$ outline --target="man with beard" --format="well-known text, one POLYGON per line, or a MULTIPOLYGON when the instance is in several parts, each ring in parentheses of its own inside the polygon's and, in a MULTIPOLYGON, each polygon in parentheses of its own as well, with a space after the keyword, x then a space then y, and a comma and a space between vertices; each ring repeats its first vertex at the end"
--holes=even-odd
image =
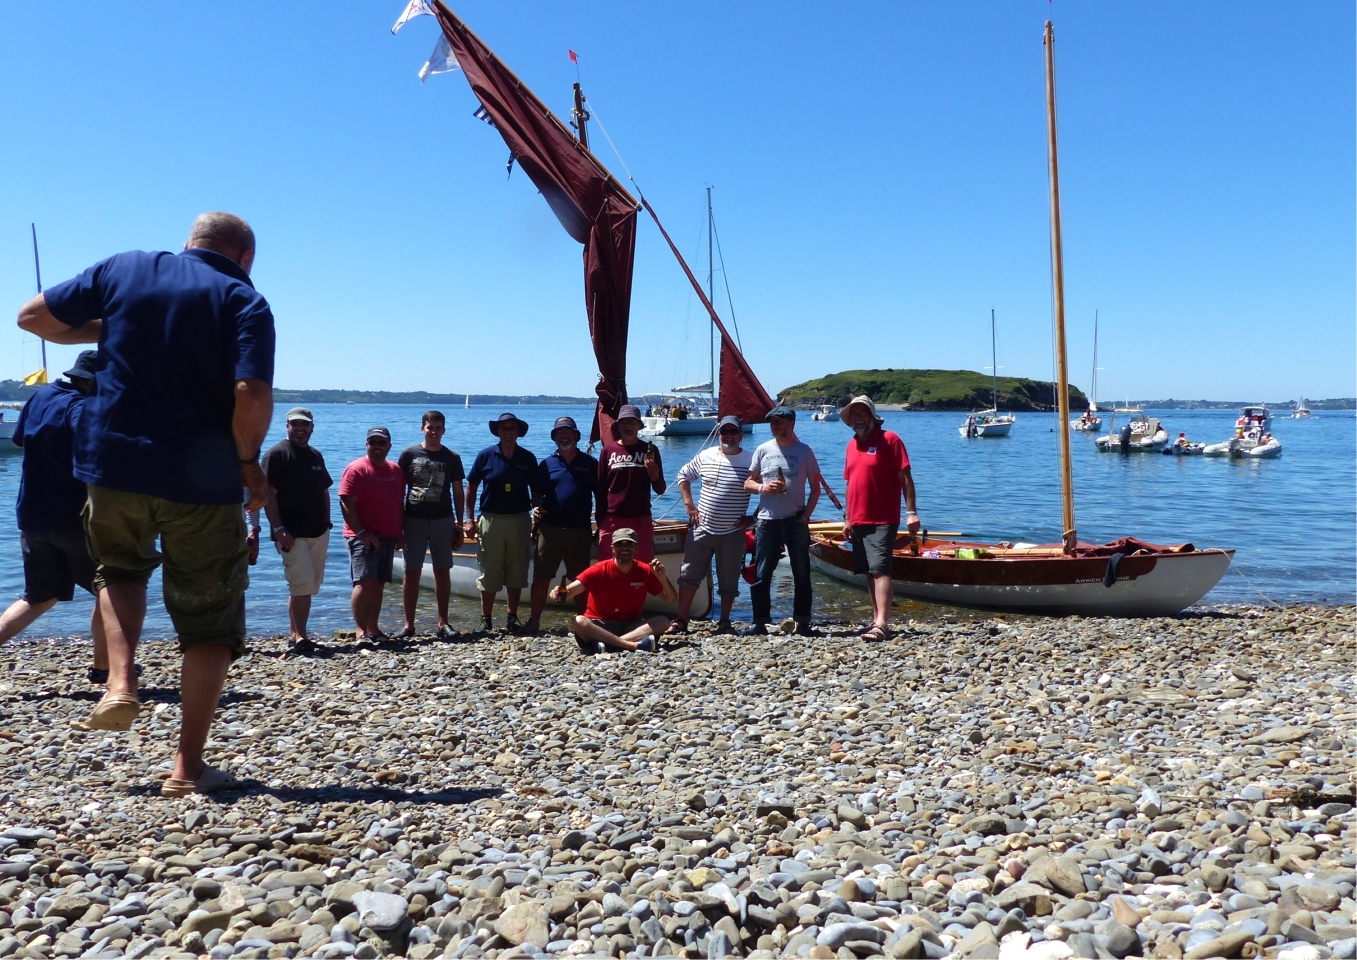
MULTIPOLYGON (((571 417, 560 417, 555 422, 550 435, 558 450, 539 462, 533 490, 535 507, 533 513, 537 531, 537 552, 531 591, 531 613, 524 632, 535 633, 540 630, 540 619, 555 573, 564 562, 567 581, 576 579, 590 565, 591 521, 599 495, 597 459, 577 449, 582 435, 571 417)), ((580 597, 575 599, 580 612, 584 611, 584 599, 580 597)))
POLYGON ((612 532, 624 526, 637 535, 636 559, 646 563, 654 558, 654 538, 651 508, 651 493, 662 496, 667 488, 660 455, 654 444, 638 438, 642 423, 640 408, 627 403, 621 407, 614 428, 617 439, 603 447, 599 462, 599 485, 603 494, 598 507, 599 553, 601 557, 609 556, 612 532))

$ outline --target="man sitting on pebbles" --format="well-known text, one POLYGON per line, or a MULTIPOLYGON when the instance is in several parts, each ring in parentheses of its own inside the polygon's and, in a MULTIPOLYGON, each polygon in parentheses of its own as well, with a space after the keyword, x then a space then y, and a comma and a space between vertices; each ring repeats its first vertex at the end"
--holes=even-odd
POLYGON ((573 619, 572 628, 582 652, 586 654, 606 652, 608 648, 630 651, 642 650, 657 652, 659 639, 671 622, 664 615, 641 620, 641 612, 646 595, 662 595, 668 603, 677 603, 677 592, 665 573, 662 562, 657 559, 648 564, 635 559, 638 543, 636 531, 625 527, 614 530, 611 545, 613 559, 601 561, 591 566, 565 587, 558 585, 552 590, 552 599, 559 603, 587 592, 587 606, 584 614, 573 619))

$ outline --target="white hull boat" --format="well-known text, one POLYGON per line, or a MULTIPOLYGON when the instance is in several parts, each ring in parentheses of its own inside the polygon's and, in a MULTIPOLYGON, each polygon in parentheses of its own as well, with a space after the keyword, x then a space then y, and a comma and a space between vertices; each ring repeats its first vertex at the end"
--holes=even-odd
POLYGON ((1245 432, 1246 434, 1255 429, 1261 433, 1265 433, 1270 430, 1271 422, 1271 415, 1264 404, 1246 406, 1242 409, 1240 417, 1236 420, 1236 428, 1245 432))
POLYGON ((1083 415, 1070 421, 1070 429, 1077 432, 1096 432, 1102 427, 1102 420, 1092 413, 1092 407, 1089 412, 1087 412, 1083 415))
POLYGON ((1183 443, 1175 443, 1164 446, 1161 452, 1165 455, 1184 456, 1190 456, 1203 455, 1205 450, 1205 445, 1201 443, 1195 443, 1191 442, 1183 443))
POLYGON ((1017 418, 1011 414, 1000 414, 994 411, 983 411, 977 414, 970 415, 964 423, 958 427, 960 435, 965 438, 986 438, 1003 437, 1008 436, 1017 418))
MULTIPOLYGON (((689 416, 684 418, 651 416, 642 418, 643 425, 639 436, 650 438, 681 436, 700 436, 705 437, 713 433, 719 419, 715 416, 689 416)), ((743 432, 750 435, 753 431, 752 424, 743 424, 743 432)))
POLYGON ((1302 397, 1298 402, 1291 419, 1311 419, 1315 416, 1312 411, 1308 408, 1305 398, 1302 397))
MULTIPOLYGON (((655 530, 655 546, 658 559, 662 561, 671 581, 676 582, 682 559, 688 531, 687 524, 659 522, 655 530)), ((454 556, 450 576, 451 591, 453 595, 469 599, 479 599, 480 594, 475 584, 479 574, 474 542, 467 542, 454 556)), ((703 619, 711 610, 712 587, 710 574, 697 589, 690 614, 693 618, 703 619)), ((643 606, 645 613, 676 614, 676 606, 665 601, 663 596, 648 596, 643 606)), ((434 583, 432 565, 427 559, 421 570, 420 583, 422 589, 433 591, 434 583)), ((402 556, 398 551, 393 563, 393 580, 404 580, 404 568, 402 556)), ((548 607, 574 609, 574 602, 560 603, 548 600, 548 607)), ((558 584, 565 573, 564 562, 553 576, 553 582, 558 584)), ((522 600, 524 606, 528 603, 528 590, 524 589, 522 600)), ((496 601, 503 602, 506 593, 501 589, 496 601)), ((521 614, 526 620, 526 605, 521 609, 521 614)))
POLYGON ((1260 438, 1247 436, 1233 438, 1221 443, 1207 445, 1203 451, 1204 456, 1217 457, 1227 457, 1237 459, 1249 458, 1256 459, 1271 459, 1279 457, 1282 451, 1282 443, 1274 437, 1263 443, 1260 438))
POLYGON ((1169 442, 1169 435, 1157 418, 1146 416, 1141 410, 1132 408, 1119 408, 1114 410, 1109 434, 1096 438, 1095 443, 1100 452, 1157 452, 1169 442), (1117 413, 1128 415, 1132 419, 1119 431, 1115 429, 1117 413))
POLYGON ((831 405, 826 404, 821 406, 819 410, 811 414, 811 420, 819 422, 837 422, 841 419, 839 411, 831 405))

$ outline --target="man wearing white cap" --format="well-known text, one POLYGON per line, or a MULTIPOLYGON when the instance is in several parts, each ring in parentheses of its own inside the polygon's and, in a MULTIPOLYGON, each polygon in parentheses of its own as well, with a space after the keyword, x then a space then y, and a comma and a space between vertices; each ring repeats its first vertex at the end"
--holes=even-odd
POLYGON ((864 395, 855 397, 841 412, 842 421, 853 429, 854 437, 848 442, 845 460, 844 477, 847 482, 845 536, 851 539, 854 559, 854 573, 867 576, 874 623, 861 635, 864 640, 881 641, 889 637, 889 616, 892 593, 891 571, 895 538, 899 528, 901 495, 905 500, 907 529, 914 534, 921 526, 916 510, 916 495, 906 448, 898 435, 882 428, 883 420, 876 415, 874 402, 864 395))

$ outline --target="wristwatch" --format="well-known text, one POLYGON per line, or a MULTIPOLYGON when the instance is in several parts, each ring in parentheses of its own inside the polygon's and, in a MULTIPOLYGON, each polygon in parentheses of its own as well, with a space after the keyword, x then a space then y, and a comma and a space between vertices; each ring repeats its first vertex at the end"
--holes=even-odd
POLYGON ((273 541, 277 541, 278 537, 280 533, 286 532, 286 528, 283 526, 272 527, 270 538, 273 541))

